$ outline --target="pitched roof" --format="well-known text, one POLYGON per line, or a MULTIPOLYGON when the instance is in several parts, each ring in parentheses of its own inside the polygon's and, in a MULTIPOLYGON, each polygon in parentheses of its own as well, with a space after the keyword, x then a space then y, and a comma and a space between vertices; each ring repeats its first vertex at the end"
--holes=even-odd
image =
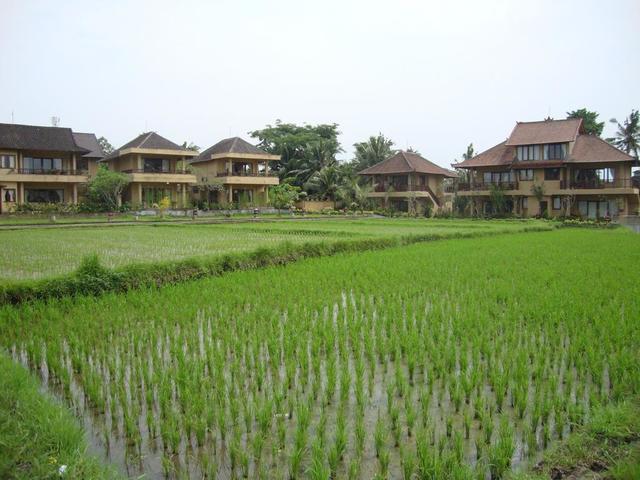
POLYGON ((231 137, 220 141, 202 152, 192 160, 192 163, 211 160, 212 155, 217 155, 230 153, 237 154, 262 155, 269 155, 269 154, 239 137, 231 137))
POLYGON ((23 150, 44 150, 60 152, 74 152, 87 153, 88 150, 76 144, 70 128, 53 127, 26 125, 0 123, 0 148, 23 150))
POLYGON ((80 133, 74 132, 72 133, 75 143, 89 152, 83 155, 84 158, 93 158, 100 159, 104 157, 104 154, 99 144, 95 134, 91 133, 80 133))
POLYGON ((516 145, 527 145, 551 143, 561 143, 574 141, 579 133, 582 122, 582 119, 565 119, 563 120, 549 120, 529 122, 518 122, 514 128, 506 143, 507 146, 516 145))
POLYGON ((506 141, 504 141, 499 144, 486 150, 471 158, 459 163, 452 165, 456 168, 468 168, 484 166, 507 166, 511 164, 515 155, 515 148, 506 145, 506 141))
POLYGON ((409 173, 413 172, 437 175, 443 175, 447 177, 456 177, 455 173, 441 167, 429 161, 417 154, 403 151, 399 152, 384 160, 357 173, 364 175, 386 174, 405 173, 409 173))
POLYGON ((121 151, 134 148, 139 149, 173 150, 177 153, 187 153, 188 150, 161 136, 154 132, 145 132, 136 137, 113 152, 105 157, 104 160, 110 160, 119 157, 121 151))
POLYGON ((614 162, 623 161, 636 161, 634 157, 624 152, 613 146, 601 138, 593 135, 581 134, 577 138, 570 155, 565 162, 578 163, 614 162))

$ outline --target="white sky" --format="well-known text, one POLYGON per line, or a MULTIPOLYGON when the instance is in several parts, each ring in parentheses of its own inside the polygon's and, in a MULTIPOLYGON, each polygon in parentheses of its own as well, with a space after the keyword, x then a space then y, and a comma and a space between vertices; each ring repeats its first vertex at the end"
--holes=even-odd
MULTIPOLYGON (((602 120, 623 118, 640 105, 638 52, 639 44, 640 4, 639 0, 443 1, 394 0, 334 1, 275 0, 185 1, 62 1, 0 0, 0 122, 20 123, 49 125, 51 115, 61 117, 61 125, 106 136, 116 148, 143 131, 152 130, 178 143, 189 140, 204 148, 232 134, 249 139, 246 133, 278 120, 300 123, 339 123, 345 159, 352 157, 352 144, 380 131, 394 140, 399 148, 411 146, 436 163, 447 167, 472 142, 481 151, 507 138, 516 121, 562 118, 568 110, 584 107, 598 111, 602 120)), ((606 124, 605 135, 613 133, 614 125, 606 124)))

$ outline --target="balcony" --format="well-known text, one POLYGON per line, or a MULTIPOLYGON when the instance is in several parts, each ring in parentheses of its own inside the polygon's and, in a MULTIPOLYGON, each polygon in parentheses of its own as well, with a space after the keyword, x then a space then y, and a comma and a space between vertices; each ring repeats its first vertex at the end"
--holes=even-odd
POLYGON ((181 174, 188 173, 185 171, 177 171, 174 169, 160 170, 150 169, 146 169, 130 169, 122 170, 122 173, 126 173, 130 174, 134 173, 155 174, 181 174))
MULTIPOLYGON (((503 190, 518 190, 518 182, 473 182, 471 183, 461 183, 457 184, 457 191, 489 191, 493 188, 499 188, 503 190)), ((447 192, 452 192, 456 190, 456 185, 449 185, 446 189, 447 192)))
POLYGON ((122 170, 122 173, 129 174, 132 182, 147 183, 198 183, 195 175, 182 170, 170 169, 163 170, 159 169, 141 168, 143 169, 130 169, 122 170))
POLYGON ((14 182, 24 182, 33 183, 37 182, 56 183, 84 183, 88 181, 88 172, 84 170, 42 169, 34 169, 14 168, 16 169, 6 170, 0 174, 0 180, 14 182))
POLYGON ((618 179, 604 180, 595 178, 595 179, 570 181, 562 180, 560 183, 560 189, 596 189, 619 188, 637 188, 632 179, 618 179))
POLYGON ((277 175, 273 175, 269 172, 263 171, 256 172, 252 171, 232 171, 226 170, 215 174, 221 180, 223 184, 259 186, 270 186, 279 184, 279 179, 277 175))
POLYGON ((87 175, 87 170, 65 170, 43 169, 21 169, 14 169, 10 172, 23 175, 87 175))
POLYGON ((225 170, 225 171, 217 173, 217 177, 276 177, 276 175, 272 175, 270 172, 260 171, 262 172, 240 171, 231 171, 225 170))
POLYGON ((374 186, 374 191, 379 193, 400 192, 431 192, 431 188, 426 185, 419 185, 397 184, 378 184, 374 186))

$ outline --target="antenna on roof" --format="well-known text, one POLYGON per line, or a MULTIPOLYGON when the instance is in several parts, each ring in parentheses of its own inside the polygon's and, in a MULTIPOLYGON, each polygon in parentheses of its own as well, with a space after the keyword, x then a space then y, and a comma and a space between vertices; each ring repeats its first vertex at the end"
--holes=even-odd
POLYGON ((11 114, 11 122, 13 125, 14 121, 14 112, 12 109, 11 114))
POLYGON ((52 116, 51 119, 51 125, 54 127, 58 127, 60 123, 60 118, 56 116, 52 116))

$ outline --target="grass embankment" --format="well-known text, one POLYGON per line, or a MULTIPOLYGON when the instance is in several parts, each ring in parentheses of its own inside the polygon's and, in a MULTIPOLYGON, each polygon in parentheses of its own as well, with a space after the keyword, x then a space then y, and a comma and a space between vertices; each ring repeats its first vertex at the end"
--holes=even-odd
POLYGON ((635 399, 621 403, 596 408, 585 425, 581 426, 567 438, 553 446, 540 463, 533 468, 531 472, 513 476, 513 480, 572 479, 588 479, 635 480, 640 479, 640 403, 635 399))
POLYGON ((4 355, 0 353, 0 456, 0 478, 7 480, 14 479, 39 479, 54 478, 77 479, 100 479, 119 478, 114 470, 103 465, 95 458, 87 453, 87 446, 82 429, 70 412, 63 406, 41 392, 38 382, 21 366, 13 362, 4 355))
MULTIPOLYGON (((307 258, 330 256, 342 253, 375 250, 437 240, 468 238, 517 232, 548 231, 555 227, 551 224, 533 224, 524 222, 491 229, 452 229, 430 233, 416 233, 405 235, 363 237, 356 239, 323 241, 319 240, 296 244, 286 241, 271 247, 263 247, 252 251, 153 263, 134 264, 112 269, 102 266, 97 255, 87 256, 76 271, 70 274, 39 280, 16 282, 0 286, 0 304, 16 304, 30 301, 81 295, 95 295, 109 291, 122 292, 142 287, 159 286, 212 276, 218 276, 233 271, 245 270, 285 264, 307 258)), ((338 235, 339 231, 331 234, 338 235)))

